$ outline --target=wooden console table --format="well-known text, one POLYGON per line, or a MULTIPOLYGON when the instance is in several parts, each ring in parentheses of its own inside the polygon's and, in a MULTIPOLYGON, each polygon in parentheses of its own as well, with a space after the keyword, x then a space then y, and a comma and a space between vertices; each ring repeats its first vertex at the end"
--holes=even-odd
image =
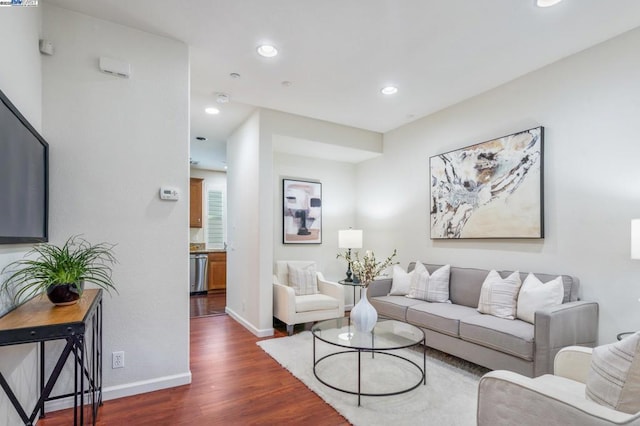
POLYGON ((23 408, 0 371, 0 385, 4 390, 25 425, 32 425, 37 415, 45 417, 45 402, 52 400, 73 396, 74 404, 74 425, 84 425, 85 417, 89 417, 95 426, 98 407, 102 404, 102 289, 86 289, 77 304, 63 307, 54 306, 45 296, 36 296, 0 318, 0 346, 34 343, 40 343, 39 377, 40 395, 30 415, 23 408), (50 397, 50 394, 67 360, 73 353, 74 389, 72 393, 50 397), (66 344, 49 376, 45 382, 45 342, 66 339, 66 344))

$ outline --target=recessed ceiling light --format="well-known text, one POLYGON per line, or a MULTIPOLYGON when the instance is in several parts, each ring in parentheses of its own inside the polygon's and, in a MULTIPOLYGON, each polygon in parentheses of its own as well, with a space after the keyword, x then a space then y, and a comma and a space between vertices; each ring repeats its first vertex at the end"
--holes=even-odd
POLYGON ((216 96, 216 102, 220 104, 228 103, 230 101, 230 97, 228 94, 224 93, 217 93, 216 96))
POLYGON ((212 107, 208 107, 204 109, 207 114, 215 115, 220 113, 220 111, 218 108, 212 107))
POLYGON ((266 45, 261 45, 257 47, 257 51, 259 55, 269 58, 274 57, 278 54, 278 51, 276 47, 272 45, 268 45, 264 44, 266 45))
POLYGON ((207 139, 207 138, 202 136, 198 136, 197 135, 196 140, 202 141, 206 141, 207 139))
POLYGON ((381 89, 381 93, 387 95, 392 95, 397 93, 398 92, 398 88, 394 86, 386 86, 381 89))
POLYGON ((239 73, 233 72, 229 74, 230 77, 234 79, 240 79, 241 77, 241 75, 239 73))
POLYGON ((281 84, 284 87, 288 87, 292 86, 293 83, 291 81, 285 80, 286 81, 282 81, 281 84))
POLYGON ((548 7, 553 6, 557 4, 563 0, 536 0, 536 5, 539 7, 548 7))

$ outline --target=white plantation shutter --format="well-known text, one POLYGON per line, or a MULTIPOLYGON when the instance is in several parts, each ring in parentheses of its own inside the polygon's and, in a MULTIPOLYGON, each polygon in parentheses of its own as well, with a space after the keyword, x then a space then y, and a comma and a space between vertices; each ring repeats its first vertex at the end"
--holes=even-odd
POLYGON ((209 245, 213 247, 223 247, 225 239, 225 228, 224 205, 224 195, 223 191, 217 190, 207 190, 207 217, 206 238, 209 245))

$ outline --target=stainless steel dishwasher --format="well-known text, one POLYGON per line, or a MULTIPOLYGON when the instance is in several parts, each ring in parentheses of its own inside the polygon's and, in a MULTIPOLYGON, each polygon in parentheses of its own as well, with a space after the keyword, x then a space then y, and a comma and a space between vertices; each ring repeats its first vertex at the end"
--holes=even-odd
POLYGON ((190 254, 190 278, 189 287, 190 295, 206 293, 207 291, 207 278, 208 256, 207 254, 190 254))

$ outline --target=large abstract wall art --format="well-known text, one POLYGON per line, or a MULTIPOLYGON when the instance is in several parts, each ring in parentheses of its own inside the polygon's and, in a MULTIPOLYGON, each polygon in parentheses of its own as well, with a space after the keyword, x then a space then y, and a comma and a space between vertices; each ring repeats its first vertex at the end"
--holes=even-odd
POLYGON ((287 179, 283 179, 283 244, 320 244, 322 240, 321 208, 322 202, 321 187, 321 183, 287 179))
POLYGON ((435 156, 430 158, 430 226, 432 239, 500 238, 544 238, 543 213, 543 150, 544 128, 538 127, 435 156))

